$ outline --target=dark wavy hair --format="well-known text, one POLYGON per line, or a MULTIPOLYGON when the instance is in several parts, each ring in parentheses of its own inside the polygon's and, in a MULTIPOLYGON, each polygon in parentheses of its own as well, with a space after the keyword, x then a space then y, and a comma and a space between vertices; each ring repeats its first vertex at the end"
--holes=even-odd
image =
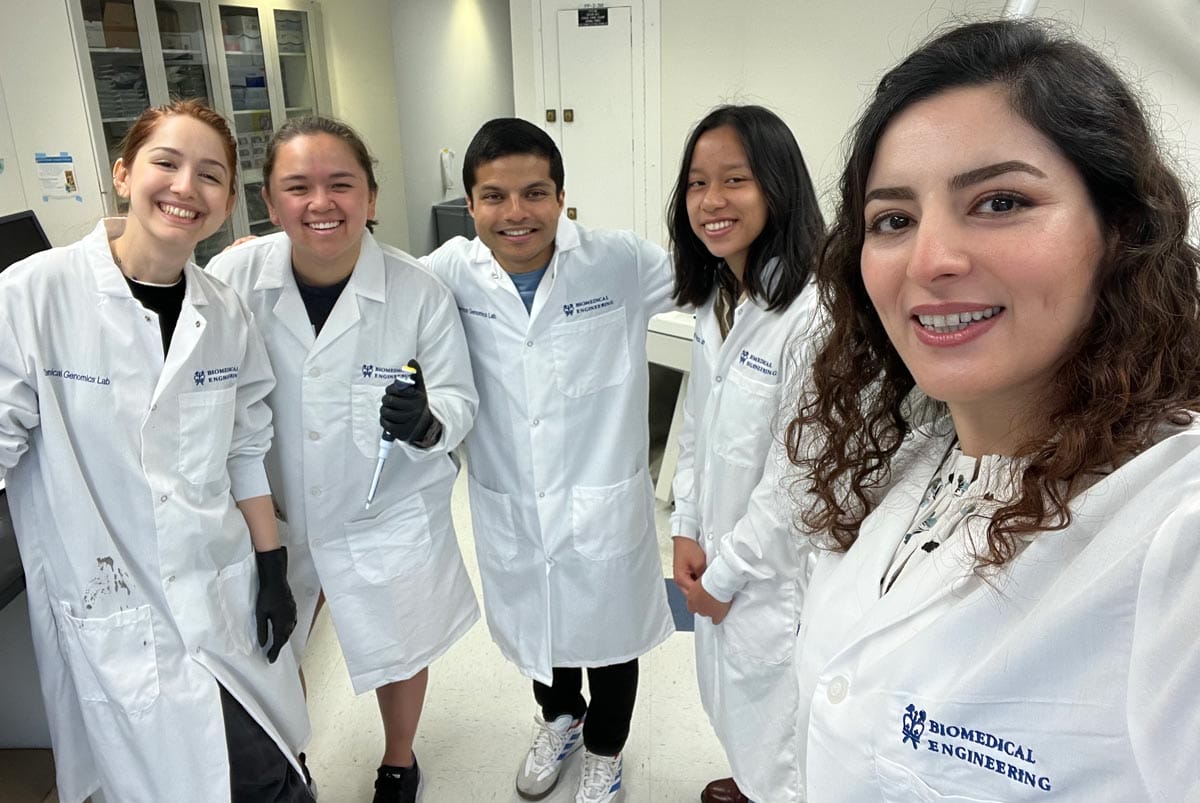
POLYGON ((839 208, 818 269, 818 285, 832 327, 813 365, 814 391, 800 406, 786 433, 789 456, 802 470, 796 489, 813 495, 797 516, 806 529, 826 534, 826 547, 848 549, 890 475, 890 462, 908 433, 946 410, 922 393, 889 340, 869 300, 861 275, 866 180, 881 136, 898 113, 917 102, 956 87, 997 86, 1005 91, 1013 110, 1058 147, 1083 178, 1109 246, 1093 280, 1096 299, 1093 315, 1054 375, 1049 404, 1038 412, 1037 429, 1015 453, 1023 467, 1012 499, 1004 500, 988 525, 987 551, 976 556, 977 570, 1002 566, 1016 554, 1018 536, 1063 528, 1070 523, 1069 501, 1091 482, 1149 446, 1163 424, 1183 424, 1200 405, 1200 298, 1197 251, 1187 240, 1190 206, 1182 183, 1166 163, 1137 98, 1112 67, 1090 49, 1046 24, 1023 19, 967 24, 934 37, 884 76, 852 133, 848 162, 841 179, 839 208), (809 428, 803 442, 821 444, 810 452, 801 447, 801 431, 809 428))
POLYGON ((824 221, 801 151, 790 129, 776 114, 758 105, 725 105, 712 110, 694 127, 684 147, 678 176, 667 210, 676 278, 674 296, 678 304, 702 305, 721 280, 723 260, 712 255, 691 228, 686 199, 689 173, 695 148, 702 134, 727 125, 734 131, 746 153, 750 169, 766 201, 768 213, 765 227, 750 247, 742 282, 749 295, 764 300, 769 310, 784 310, 802 291, 814 269, 824 233, 824 221), (762 274, 767 261, 777 257, 784 267, 769 287, 764 286, 762 274))
MULTIPOLYGON (((273 172, 279 147, 295 137, 326 134, 343 141, 349 148, 366 175, 369 192, 373 195, 378 193, 379 188, 374 171, 374 165, 378 162, 371 155, 363 139, 351 126, 334 118, 318 115, 308 115, 288 120, 276 131, 268 142, 262 167, 263 185, 269 191, 271 176, 273 172)), ((374 232, 377 221, 368 218, 365 225, 369 232, 374 232)))

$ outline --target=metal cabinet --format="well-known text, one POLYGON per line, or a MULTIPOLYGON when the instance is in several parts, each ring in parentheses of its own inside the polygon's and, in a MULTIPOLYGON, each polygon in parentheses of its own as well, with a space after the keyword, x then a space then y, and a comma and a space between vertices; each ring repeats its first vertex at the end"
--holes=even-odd
MULTIPOLYGON (((239 236, 274 231, 261 196, 263 160, 266 144, 273 131, 289 117, 328 112, 331 106, 322 44, 319 4, 310 0, 241 0, 233 3, 214 0, 69 0, 91 121, 96 156, 102 176, 110 170, 122 137, 143 109, 179 98, 201 98, 228 118, 238 142, 239 191, 234 213, 222 229, 197 247, 196 258, 201 265, 239 236)), ((124 204, 109 187, 103 193, 107 213, 121 214, 124 204)))

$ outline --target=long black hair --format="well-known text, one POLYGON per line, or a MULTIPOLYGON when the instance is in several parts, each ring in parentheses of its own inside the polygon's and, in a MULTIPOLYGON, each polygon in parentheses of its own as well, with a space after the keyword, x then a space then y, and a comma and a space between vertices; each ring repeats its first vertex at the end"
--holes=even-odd
POLYGON ((766 226, 750 247, 741 285, 752 297, 765 301, 768 310, 783 310, 799 295, 811 277, 824 235, 824 223, 809 174, 797 142, 787 125, 774 113, 758 105, 725 105, 714 109, 695 126, 684 147, 678 178, 669 203, 668 216, 676 278, 674 297, 679 304, 703 305, 722 278, 723 260, 711 254, 691 228, 686 199, 689 172, 696 144, 704 133, 727 125, 734 131, 746 153, 750 169, 767 203, 766 226), (772 258, 779 258, 782 267, 767 287, 763 281, 763 269, 772 258))

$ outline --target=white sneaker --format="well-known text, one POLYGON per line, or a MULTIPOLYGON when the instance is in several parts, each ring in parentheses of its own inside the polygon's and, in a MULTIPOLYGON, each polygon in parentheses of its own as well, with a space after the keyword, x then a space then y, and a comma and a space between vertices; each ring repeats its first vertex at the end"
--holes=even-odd
POLYGON ((526 800, 540 800, 550 794, 557 783, 564 761, 582 745, 583 719, 574 719, 567 713, 547 724, 539 713, 535 718, 535 726, 532 745, 519 770, 516 782, 517 793, 526 800))
POLYGON ((575 803, 612 803, 619 799, 622 782, 622 756, 619 754, 613 757, 598 755, 585 750, 581 780, 575 799, 575 803))

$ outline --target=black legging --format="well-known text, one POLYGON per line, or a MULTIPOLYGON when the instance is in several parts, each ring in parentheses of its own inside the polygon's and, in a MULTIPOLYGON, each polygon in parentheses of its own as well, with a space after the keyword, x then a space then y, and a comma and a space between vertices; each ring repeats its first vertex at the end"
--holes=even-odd
POLYGON ((587 713, 583 734, 585 747, 592 753, 609 756, 617 755, 623 748, 628 737, 638 684, 638 662, 636 658, 625 663, 587 669, 591 701, 590 706, 582 694, 582 670, 578 668, 554 668, 551 686, 533 681, 535 698, 542 710, 543 717, 548 723, 566 713, 577 719, 587 713))
POLYGON ((263 729, 222 686, 220 690, 230 765, 231 803, 313 803, 313 798, 304 780, 295 770, 276 744, 263 729))

